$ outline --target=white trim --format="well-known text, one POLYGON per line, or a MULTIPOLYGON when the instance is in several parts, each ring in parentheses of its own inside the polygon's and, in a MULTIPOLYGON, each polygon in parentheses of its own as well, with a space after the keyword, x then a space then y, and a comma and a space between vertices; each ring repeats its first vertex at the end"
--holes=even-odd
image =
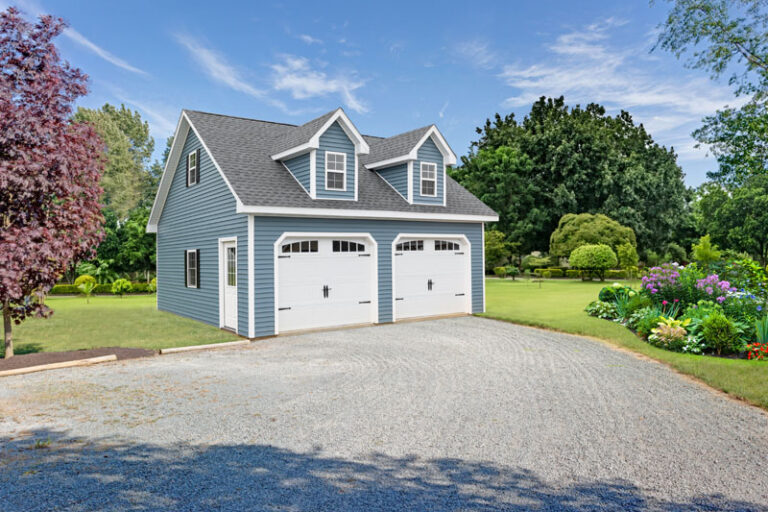
POLYGON ((187 158, 186 165, 186 182, 188 187, 198 184, 198 174, 199 176, 198 168, 199 170, 198 153, 196 149, 187 153, 186 158, 187 158), (194 182, 191 181, 190 176, 190 172, 193 168, 190 164, 190 157, 194 156, 195 158, 194 174, 195 180, 194 182))
POLYGON ((358 172, 358 156, 356 153, 354 156, 354 201, 358 201, 358 185, 359 181, 358 172))
POLYGON ((185 270, 185 288, 192 289, 199 289, 199 278, 198 280, 200 262, 199 260, 198 253, 199 249, 186 249, 185 252, 185 259, 186 257, 184 272, 185 270), (194 253, 196 257, 195 278, 195 286, 189 286, 189 271, 190 267, 189 262, 189 253, 194 253))
POLYGON ((255 251, 254 247, 255 243, 254 236, 254 216, 248 214, 247 221, 247 230, 248 234, 247 243, 247 271, 248 277, 247 281, 248 293, 248 338, 255 338, 255 291, 254 286, 255 272, 254 263, 255 251))
POLYGON ((235 213, 246 213, 265 216, 308 217, 343 218, 372 219, 401 220, 423 220, 449 222, 498 222, 498 215, 479 215, 436 213, 408 212, 377 210, 362 210, 327 208, 306 208, 263 206, 247 206, 239 204, 235 213))
POLYGON ((406 154, 395 157, 385 160, 369 163, 364 166, 368 169, 374 169, 389 166, 397 163, 401 163, 410 160, 418 160, 418 151, 428 138, 433 137, 433 141, 443 157, 445 165, 455 165, 457 162, 457 157, 448 144, 436 126, 432 125, 412 149, 406 154))
POLYGON ((378 260, 378 245, 376 240, 369 232, 285 232, 273 243, 273 286, 274 306, 273 310, 274 320, 274 336, 279 334, 278 316, 279 306, 279 288, 278 257, 279 253, 278 250, 283 241, 287 238, 366 238, 371 242, 372 246, 371 255, 373 268, 372 277, 371 322, 374 324, 379 323, 379 297, 378 274, 379 269, 378 260))
POLYGON ((412 161, 408 161, 407 167, 408 177, 407 175, 408 185, 408 195, 407 200, 409 204, 413 204, 413 199, 414 195, 413 190, 414 183, 413 182, 413 169, 414 161, 410 160, 412 161))
MULTIPOLYGON (((225 244, 234 242, 236 251, 236 266, 239 258, 238 250, 237 237, 222 237, 218 238, 218 267, 219 295, 219 328, 226 328, 224 321, 225 311, 224 294, 226 262, 226 255, 224 249, 225 244)), ((239 333, 239 309, 238 311, 236 326, 234 328, 236 333, 239 333)), ((240 281, 239 276, 237 276, 237 286, 239 291, 240 281)))
POLYGON ((311 177, 310 185, 310 191, 309 191, 311 199, 316 199, 317 195, 317 161, 316 156, 317 150, 314 149, 310 151, 310 179, 311 177))
POLYGON ((193 132, 229 189, 236 201, 238 209, 243 205, 227 178, 203 139, 190 120, 186 112, 182 111, 174 136, 174 140, 160 182, 150 215, 146 230, 150 233, 157 233, 158 224, 181 156, 190 128, 193 132), (184 136, 180 137, 183 131, 184 136))
POLYGON ((340 126, 351 140, 355 146, 355 150, 356 154, 369 154, 370 148, 362 136, 345 113, 340 107, 334 113, 318 131, 306 142, 271 156, 272 160, 281 160, 311 149, 318 149, 320 136, 336 121, 340 121, 340 126))
POLYGON ((325 191, 346 192, 347 190, 347 155, 345 152, 329 151, 324 151, 324 175, 325 191), (333 173, 343 173, 343 188, 328 188, 328 175, 329 171, 333 173), (343 157, 343 170, 341 171, 328 168, 328 155, 340 156, 339 155, 343 157))
POLYGON ((469 293, 467 294, 466 309, 467 313, 472 314, 472 251, 471 243, 466 235, 462 234, 435 234, 407 233, 399 233, 392 242, 391 249, 391 279, 392 301, 392 322, 397 322, 396 313, 396 263, 395 248, 398 242, 404 238, 445 239, 455 239, 462 240, 467 245, 469 271, 468 274, 468 285, 469 293))
MULTIPOLYGON (((307 190, 285 163, 286 162, 282 161, 280 162, 294 179, 307 194, 311 196, 310 192, 308 191, 307 190)), ((311 168, 310 170, 310 179, 311 177, 311 168)))
POLYGON ((481 272, 482 278, 482 312, 485 313, 486 311, 486 288, 485 265, 485 243, 484 222, 481 225, 481 233, 482 255, 482 268, 481 272))
POLYGON ((420 161, 419 178, 419 195, 423 197, 437 197, 437 187, 438 183, 437 176, 437 164, 433 162, 420 161), (434 192, 433 194, 423 194, 423 183, 426 181, 431 181, 435 184, 433 188, 434 192), (430 180, 424 178, 424 170, 425 165, 434 167, 434 178, 430 180))
MULTIPOLYGON (((442 193, 443 200, 442 205, 445 206, 447 205, 447 170, 446 172, 447 167, 444 163, 443 166, 443 195, 442 193)), ((436 187, 436 193, 437 191, 437 185, 436 187)))

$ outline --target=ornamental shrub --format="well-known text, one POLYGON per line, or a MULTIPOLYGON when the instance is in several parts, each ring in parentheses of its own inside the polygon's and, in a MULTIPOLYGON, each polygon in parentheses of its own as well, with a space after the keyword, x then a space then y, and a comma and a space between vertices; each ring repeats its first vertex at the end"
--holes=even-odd
POLYGON ((146 290, 150 293, 156 293, 157 291, 157 278, 152 278, 146 290))
POLYGON ((111 288, 112 293, 122 297, 126 293, 131 292, 132 288, 131 282, 126 279, 118 279, 112 283, 111 288))
POLYGON ((86 282, 91 282, 95 285, 97 282, 95 278, 90 275, 84 274, 76 278, 74 282, 74 286, 78 287, 82 284, 86 282))
POLYGON ((54 285, 51 289, 49 293, 51 295, 70 295, 79 294, 80 292, 77 286, 68 284, 61 284, 57 285, 54 285))
POLYGON ((633 247, 637 245, 635 233, 631 228, 622 225, 618 222, 602 214, 580 213, 582 214, 566 214, 559 221, 558 226, 550 237, 550 254, 556 257, 567 257, 575 249, 583 245, 596 244, 604 244, 614 249, 623 244, 628 244, 633 247))
POLYGON ((632 245, 628 243, 624 243, 617 246, 616 250, 619 268, 620 267, 625 270, 631 267, 637 267, 639 260, 636 248, 632 245))
POLYGON ((702 321, 702 333, 703 341, 706 347, 712 350, 719 355, 739 352, 743 345, 739 340, 739 333, 737 328, 732 321, 719 311, 715 311, 702 321))
POLYGON ((612 320, 617 318, 618 315, 616 309, 615 304, 611 302, 601 301, 598 300, 591 303, 584 309, 590 316, 594 316, 603 319, 608 319, 612 320))
POLYGON ((493 270, 495 275, 500 278, 502 278, 506 277, 506 267, 500 266, 499 267, 495 267, 493 270))
POLYGON ((550 265, 550 257, 539 257, 532 255, 528 255, 523 258, 521 263, 521 267, 525 270, 533 270, 533 269, 546 267, 550 265))
POLYGON ((651 330, 648 340, 651 344, 668 350, 677 351, 682 351, 683 346, 687 336, 687 332, 684 326, 665 323, 659 323, 657 327, 651 330))
POLYGON ((666 247, 665 255, 664 259, 668 261, 672 261, 680 263, 687 261, 687 255, 685 249, 679 245, 674 243, 669 243, 666 247))
POLYGON ((581 271, 573 269, 570 269, 565 271, 565 276, 568 278, 577 278, 581 277, 581 271))
POLYGON ((571 266, 583 271, 590 276, 595 275, 602 281, 605 279, 605 271, 614 267, 617 265, 617 257, 613 250, 608 246, 604 244, 598 244, 594 245, 583 245, 574 249, 571 253, 569 258, 571 266))
POLYGON ((692 259, 705 266, 707 266, 721 259, 721 253, 719 250, 717 245, 711 243, 710 235, 701 236, 699 243, 692 246, 692 259))

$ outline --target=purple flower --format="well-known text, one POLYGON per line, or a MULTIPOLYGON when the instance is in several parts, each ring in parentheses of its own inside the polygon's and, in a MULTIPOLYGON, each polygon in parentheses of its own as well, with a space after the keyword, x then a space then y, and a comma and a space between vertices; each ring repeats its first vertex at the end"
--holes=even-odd
POLYGON ((705 292, 706 290, 707 294, 712 295, 714 290, 713 291, 713 287, 709 286, 707 286, 705 292))
POLYGON ((721 296, 717 298, 717 302, 719 303, 723 303, 725 301, 726 297, 725 296, 721 296))

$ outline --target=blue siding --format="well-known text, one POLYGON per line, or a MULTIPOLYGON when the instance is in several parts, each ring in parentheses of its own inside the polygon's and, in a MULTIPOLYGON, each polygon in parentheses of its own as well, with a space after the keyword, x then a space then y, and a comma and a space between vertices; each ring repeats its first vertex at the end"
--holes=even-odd
POLYGON ((305 189, 308 193, 310 190, 310 183, 311 179, 310 170, 310 153, 305 154, 288 160, 283 161, 285 165, 297 180, 305 189))
POLYGON ((420 204, 443 204, 444 185, 443 164, 443 157, 430 136, 417 151, 418 160, 414 161, 413 174, 413 202, 420 204), (432 162, 437 164, 437 180, 436 187, 437 193, 436 197, 426 196, 421 196, 420 167, 421 162, 432 162))
POLYGON ((406 163, 401 165, 393 166, 378 170, 377 171, 385 180, 407 200, 408 194, 407 195, 408 181, 408 167, 406 163))
POLYGON ((316 165, 317 172, 316 193, 317 198, 347 199, 354 200, 355 194, 355 149, 353 144, 339 124, 335 122, 320 136, 316 165), (325 185, 325 151, 346 153, 346 191, 326 190, 325 185))
POLYGON ((375 239, 378 245, 379 323, 392 322, 392 269, 391 260, 393 239, 400 233, 464 234, 470 240, 472 252, 472 304, 473 312, 481 312, 483 307, 483 292, 482 223, 455 223, 372 220, 268 217, 255 217, 254 223, 255 249, 254 261, 255 285, 255 319, 256 337, 274 335, 274 242, 285 232, 323 232, 370 233, 375 239))
POLYGON ((194 133, 190 130, 185 143, 158 226, 157 241, 158 309, 188 317, 219 327, 219 283, 218 238, 236 236, 238 240, 238 332, 246 336, 248 331, 247 268, 247 215, 236 214, 236 200, 194 133), (184 250, 200 249, 200 288, 185 288, 184 265, 184 250), (186 187, 186 154, 201 148, 200 169, 200 179, 197 185, 186 187))

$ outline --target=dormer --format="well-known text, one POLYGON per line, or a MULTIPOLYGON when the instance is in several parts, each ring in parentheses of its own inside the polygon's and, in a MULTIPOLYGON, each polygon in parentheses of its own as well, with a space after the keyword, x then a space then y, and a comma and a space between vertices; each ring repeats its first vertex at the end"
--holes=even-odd
POLYGON ((381 140, 374 144, 367 159, 366 168, 375 171, 410 204, 439 205, 445 206, 445 201, 446 166, 456 164, 457 158, 435 125, 432 125, 381 140))
POLYGON ((282 162, 312 199, 324 199, 357 200, 358 194, 358 156, 369 154, 369 146, 341 108, 340 108, 305 124, 294 128, 277 144, 278 152, 270 156, 273 160, 282 162))

